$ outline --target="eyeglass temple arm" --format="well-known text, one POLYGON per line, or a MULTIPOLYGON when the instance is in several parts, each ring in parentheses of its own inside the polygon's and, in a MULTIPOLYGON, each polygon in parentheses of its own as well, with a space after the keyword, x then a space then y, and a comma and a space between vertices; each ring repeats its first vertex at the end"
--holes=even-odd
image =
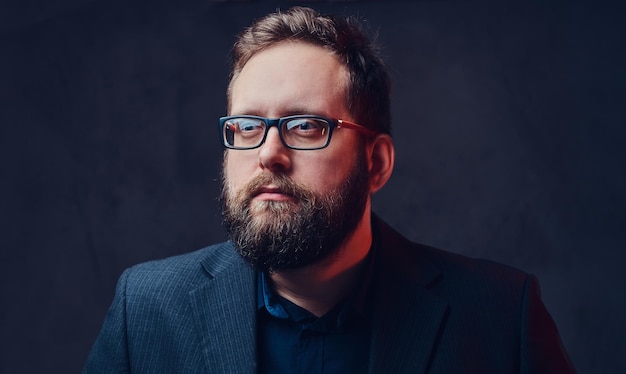
POLYGON ((378 133, 368 128, 358 124, 343 120, 338 119, 340 120, 337 120, 338 124, 337 128, 339 128, 343 127, 352 129, 361 132, 366 135, 371 137, 375 137, 378 133))

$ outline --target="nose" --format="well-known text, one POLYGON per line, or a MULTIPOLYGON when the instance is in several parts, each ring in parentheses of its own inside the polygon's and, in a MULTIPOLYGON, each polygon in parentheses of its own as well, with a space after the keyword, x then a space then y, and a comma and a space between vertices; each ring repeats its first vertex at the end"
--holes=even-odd
POLYGON ((290 169, 291 167, 290 149, 286 147, 282 142, 277 128, 272 126, 268 131, 264 144, 260 147, 259 154, 259 163, 262 168, 272 172, 284 172, 290 169))

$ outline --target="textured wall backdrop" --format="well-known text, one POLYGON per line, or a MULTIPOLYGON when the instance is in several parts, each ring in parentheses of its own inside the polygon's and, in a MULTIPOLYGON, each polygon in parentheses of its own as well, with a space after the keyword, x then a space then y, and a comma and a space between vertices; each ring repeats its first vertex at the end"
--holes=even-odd
MULTIPOLYGON (((187 252, 224 239, 217 198, 222 150, 216 138, 216 119, 225 112, 224 92, 228 73, 227 55, 235 34, 252 19, 295 2, 141 1, 56 0, 4 1, 0 5, 0 138, 2 247, 0 253, 0 373, 67 373, 80 371, 112 298, 115 283, 124 268, 139 262, 187 252)), ((626 27, 616 9, 573 5, 551 6, 489 6, 466 2, 354 2, 314 3, 320 10, 360 15, 377 33, 394 80, 393 111, 398 164, 390 183, 375 198, 375 210, 409 238, 459 253, 496 260, 536 274, 540 278, 545 302, 554 316, 570 355, 581 373, 626 373, 626 320, 625 273, 626 205, 625 140, 626 27)))

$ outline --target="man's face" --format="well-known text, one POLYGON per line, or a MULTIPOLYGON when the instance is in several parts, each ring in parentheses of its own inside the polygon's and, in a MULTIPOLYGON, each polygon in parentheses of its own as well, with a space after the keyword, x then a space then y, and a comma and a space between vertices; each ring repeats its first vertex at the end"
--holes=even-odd
MULTIPOLYGON (((277 271, 305 266, 331 256, 362 219, 369 193, 368 164, 363 143, 355 131, 340 129, 334 132, 329 147, 319 150, 292 150, 282 145, 276 126, 269 130, 265 143, 260 148, 249 150, 228 150, 225 156, 222 200, 225 225, 243 257, 262 270, 277 271)), ((281 43, 258 53, 248 61, 232 86, 230 114, 254 115, 275 118, 298 114, 312 114, 353 121, 346 107, 347 70, 332 54, 323 48, 302 43, 281 43)))

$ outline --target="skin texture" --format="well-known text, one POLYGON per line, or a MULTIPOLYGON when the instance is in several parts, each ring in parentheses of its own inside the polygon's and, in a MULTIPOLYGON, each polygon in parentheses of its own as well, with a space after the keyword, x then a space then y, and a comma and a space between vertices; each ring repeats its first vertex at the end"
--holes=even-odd
MULTIPOLYGON (((323 48, 300 42, 281 42, 254 55, 246 64, 232 86, 230 114, 246 114, 275 118, 297 114, 315 114, 350 121, 354 120, 346 105, 347 70, 334 54, 323 48)), ((224 167, 225 182, 232 191, 239 191, 255 176, 265 173, 282 174, 302 186, 317 193, 327 193, 338 188, 355 165, 357 149, 363 145, 357 132, 346 129, 336 130, 328 147, 314 151, 303 151, 291 150, 283 146, 276 128, 271 128, 263 145, 259 148, 251 150, 228 150, 225 158, 224 167)), ((355 287, 363 260, 368 253, 371 243, 370 210, 371 202, 369 197, 364 212, 354 232, 346 237, 334 256, 305 267, 272 273, 271 278, 276 291, 282 296, 317 315, 322 315, 339 302, 355 287)), ((393 145, 389 136, 381 134, 366 143, 366 154, 370 194, 381 188, 391 175, 394 157, 393 145)), ((252 208, 264 200, 289 201, 290 197, 274 190, 275 186, 267 185, 264 193, 259 194, 251 202, 252 208)), ((253 209, 252 214, 268 214, 253 209)))

